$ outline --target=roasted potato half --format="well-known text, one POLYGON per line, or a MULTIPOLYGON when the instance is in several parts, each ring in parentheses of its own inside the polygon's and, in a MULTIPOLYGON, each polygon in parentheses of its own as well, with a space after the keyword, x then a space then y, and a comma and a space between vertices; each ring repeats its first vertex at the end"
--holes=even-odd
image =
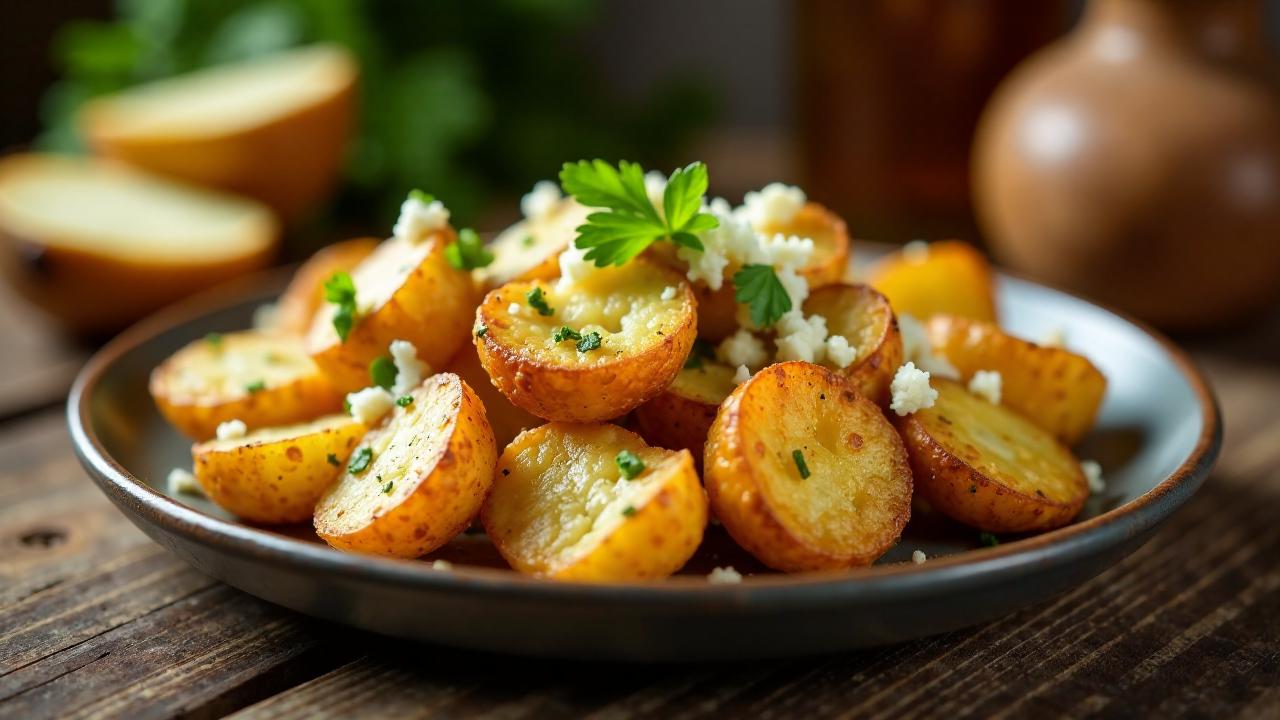
POLYGON ((779 234, 813 239, 815 250, 810 261, 800 272, 812 289, 840 282, 846 277, 851 244, 846 225, 841 218, 822 205, 814 202, 808 202, 789 222, 767 224, 756 229, 769 236, 779 234))
POLYGON ((684 367, 665 391, 634 410, 631 416, 632 427, 651 445, 672 450, 687 449, 694 456, 696 466, 701 467, 703 452, 708 433, 721 404, 737 386, 734 380, 735 369, 711 360, 702 360, 697 367, 684 367))
POLYGON ((936 314, 950 314, 986 322, 996 322, 995 285, 993 273, 985 257, 975 247, 960 241, 944 241, 928 244, 927 250, 898 252, 884 259, 874 267, 868 283, 888 298, 895 313, 912 315, 923 321, 936 314))
POLYGON ((377 248, 379 240, 370 237, 345 240, 320 249, 300 266, 278 301, 278 327, 280 331, 300 336, 306 335, 317 312, 325 303, 324 283, 337 271, 350 272, 377 248))
POLYGON ((560 201, 552 211, 535 219, 522 220, 503 231, 490 243, 489 248, 494 254, 494 261, 487 266, 476 271, 477 280, 488 290, 514 281, 555 279, 560 275, 559 256, 577 236, 576 228, 585 223, 586 216, 592 211, 569 198, 560 201))
POLYGON ((470 387, 453 373, 438 373, 411 392, 412 403, 394 409, 377 428, 370 431, 357 446, 340 477, 320 499, 315 509, 314 524, 317 534, 331 546, 347 551, 410 558, 421 556, 443 545, 471 524, 491 486, 497 451, 483 405, 470 387))
POLYGON ((511 283, 489 293, 478 310, 474 340, 481 362, 498 389, 514 404, 541 418, 571 422, 596 422, 618 417, 662 392, 677 375, 695 340, 696 309, 691 289, 677 274, 652 262, 637 259, 621 267, 598 268, 570 286, 537 281, 511 283), (668 299, 662 299, 665 289, 674 288, 668 299), (567 328, 575 335, 564 335, 560 328, 567 328))
POLYGON ((358 315, 344 342, 337 334, 332 321, 339 306, 325 302, 313 320, 307 339, 307 347, 313 358, 336 387, 345 392, 355 391, 370 384, 368 369, 373 360, 386 354, 389 344, 396 339, 410 341, 417 349, 419 359, 434 368, 442 367, 465 342, 470 333, 477 294, 470 274, 450 266, 445 257, 445 247, 455 237, 451 229, 416 242, 394 237, 385 241, 350 273, 357 293, 358 315))
POLYGON ((300 423, 340 410, 342 398, 303 349, 301 341, 295 337, 254 331, 223 334, 213 334, 187 345, 155 368, 150 377, 149 390, 161 414, 183 433, 195 440, 205 440, 214 437, 218 424, 235 419, 242 420, 250 429, 300 423))
POLYGON ((934 316, 926 326, 929 341, 935 352, 949 360, 967 382, 978 370, 999 371, 1002 379, 1001 402, 1017 411, 1069 446, 1081 440, 1093 427, 1106 390, 1106 377, 1085 357, 1062 348, 1042 346, 1007 334, 994 325, 954 316, 934 316))
POLYGON ((476 348, 472 344, 467 344, 444 366, 444 371, 456 374, 472 389, 482 402, 486 410, 486 414, 494 434, 497 447, 504 447, 523 431, 543 424, 543 420, 514 405, 500 392, 494 386, 479 360, 476 348))
POLYGON ((485 530, 501 555, 517 571, 560 580, 615 582, 663 578, 679 570, 699 547, 707 520, 707 500, 688 451, 675 452, 646 446, 640 437, 618 426, 552 423, 521 433, 500 456, 493 489, 480 514, 485 530), (643 465, 629 480, 618 457, 624 450, 643 465))
POLYGON ((709 434, 705 451, 704 476, 712 510, 735 540, 764 563, 778 570, 797 571, 843 568, 870 564, 896 542, 911 513, 912 479, 903 442, 877 406, 857 391, 845 377, 815 364, 786 361, 766 368, 738 387, 722 405, 709 434))
POLYGON ((897 369, 903 362, 903 345, 894 314, 887 299, 869 286, 860 284, 850 285, 839 284, 823 287, 813 292, 804 304, 805 315, 819 315, 826 319, 829 334, 843 336, 857 352, 857 358, 853 363, 840 370, 862 394, 883 407, 887 407, 890 401, 890 385, 897 369))
POLYGON ((1048 530, 1067 524, 1079 513, 1090 491, 1078 461, 1053 436, 1012 410, 973 395, 954 381, 935 379, 931 383, 938 394, 934 405, 896 420, 909 453, 917 490, 936 509, 961 523, 990 532, 1022 532, 1048 530))
POLYGON ((206 495, 219 506, 243 519, 265 524, 294 523, 311 518, 317 501, 337 476, 366 430, 365 426, 346 415, 332 415, 305 424, 258 429, 241 438, 209 441, 192 446, 194 473, 206 495))

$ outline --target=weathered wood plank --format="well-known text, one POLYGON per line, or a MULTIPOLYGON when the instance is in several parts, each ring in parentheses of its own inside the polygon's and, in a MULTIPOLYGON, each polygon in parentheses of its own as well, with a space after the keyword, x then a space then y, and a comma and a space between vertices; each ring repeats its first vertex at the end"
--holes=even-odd
POLYGON ((4 283, 0 281, 0 335, 4 340, 0 345, 0 365, 5 371, 0 377, 0 420, 14 417, 33 409, 45 407, 65 396, 77 370, 87 356, 85 349, 63 335, 50 320, 31 308, 4 283))

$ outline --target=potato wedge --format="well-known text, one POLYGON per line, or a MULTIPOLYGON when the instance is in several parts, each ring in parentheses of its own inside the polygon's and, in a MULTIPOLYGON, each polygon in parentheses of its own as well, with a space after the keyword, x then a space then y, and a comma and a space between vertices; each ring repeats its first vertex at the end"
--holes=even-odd
POLYGON ((896 314, 909 314, 923 321, 936 314, 950 314, 987 322, 996 322, 995 285, 993 273, 985 257, 970 244, 959 241, 943 241, 929 244, 926 253, 898 252, 884 259, 873 268, 868 283, 888 298, 896 314))
POLYGON ((931 383, 939 395, 933 406, 896 420, 909 453, 917 490, 930 504, 944 514, 966 525, 992 532, 1022 532, 1046 530, 1066 525, 1078 514, 1088 496, 1088 486, 1078 461, 1053 436, 1012 410, 973 395, 954 381, 935 379, 931 383))
POLYGON ((548 280, 560 277, 559 256, 577 236, 576 228, 584 223, 591 210, 569 198, 560 201, 552 211, 535 219, 522 220, 507 228, 490 243, 489 248, 494 254, 494 262, 476 271, 476 278, 484 288, 491 289, 513 281, 548 280))
POLYGON ((317 501, 337 476, 367 428, 347 415, 332 415, 304 424, 259 429, 237 439, 212 440, 194 445, 192 451, 195 476, 207 496, 220 507, 245 520, 268 524, 295 523, 311 518, 317 501))
POLYGON ((979 370, 993 370, 1001 373, 1002 383, 1001 402, 1025 416, 1069 446, 1081 440, 1093 427, 1106 390, 1106 377, 1085 357, 1062 348, 1042 346, 1007 334, 994 325, 952 316, 936 316, 927 323, 926 330, 932 348, 957 368, 966 382, 979 370))
POLYGON ((704 360, 696 367, 682 369, 676 378, 664 392, 635 409, 631 416, 632 427, 651 445, 672 450, 688 449, 694 458, 696 466, 701 467, 704 448, 708 433, 721 404, 737 386, 734 380, 735 369, 711 360, 704 360))
POLYGON ((560 580, 618 582, 666 577, 680 569, 699 547, 707 520, 707 500, 687 451, 674 452, 646 446, 639 436, 616 426, 551 423, 521 434, 500 456, 493 489, 480 514, 485 530, 501 555, 517 571, 560 580), (629 480, 624 477, 617 458, 625 449, 643 461, 643 470, 629 480))
POLYGON ((481 362, 498 389, 514 404, 542 418, 572 422, 596 422, 618 417, 661 393, 679 372, 695 340, 696 307, 690 288, 676 273, 646 260, 635 260, 622 267, 599 268, 567 288, 556 282, 513 282, 489 293, 477 312, 477 326, 487 328, 474 338, 481 362), (581 351, 573 338, 557 342, 552 337, 560 327, 568 327, 585 338, 598 333, 598 348, 581 351), (551 314, 542 314, 527 298, 537 289, 551 314), (661 296, 667 287, 675 288, 674 296, 664 300, 661 296))
POLYGON ((324 283, 336 272, 341 271, 349 273, 377 248, 380 241, 375 238, 367 237, 342 241, 319 250, 301 265, 278 300, 278 327, 280 331, 300 336, 306 335, 317 312, 325 304, 324 283))
POLYGON ((722 405, 707 439, 704 476, 712 510, 735 540, 764 563, 777 570, 796 571, 855 567, 872 563, 897 541, 910 515, 912 479, 902 441, 876 405, 854 390, 848 379, 816 364, 788 361, 767 367, 738 387, 722 405))
POLYGON ((317 534, 331 546, 341 550, 407 558, 417 557, 436 549, 465 529, 475 516, 491 486, 497 451, 483 405, 470 387, 453 373, 438 373, 411 392, 412 404, 397 408, 363 438, 340 477, 320 499, 315 509, 314 524, 317 534))
POLYGON ((341 409, 342 398, 308 356, 297 338, 254 331, 246 331, 212 336, 190 343, 155 368, 150 377, 149 390, 161 414, 183 433, 195 440, 205 440, 214 437, 218 424, 235 419, 241 420, 251 429, 304 422, 341 409))
POLYGON ((813 239, 814 251, 812 258, 800 272, 813 289, 843 281, 847 273, 851 246, 846 224, 840 217, 822 205, 814 202, 807 202, 789 222, 767 224, 758 228, 760 232, 769 236, 779 234, 813 239))
POLYGON ((335 386, 346 393, 370 385, 368 366, 375 358, 386 355, 389 344, 396 339, 407 340, 416 346, 419 359, 434 368, 440 367, 454 355, 470 334, 477 293, 469 273, 452 268, 445 259, 445 247, 455 237, 451 228, 418 242, 393 237, 385 241, 350 273, 356 288, 358 307, 363 308, 344 342, 335 332, 332 319, 338 306, 327 302, 315 315, 307 339, 307 347, 313 358, 335 386))
POLYGON ((523 431, 543 424, 543 420, 514 405, 500 392, 496 389, 480 362, 476 348, 470 344, 465 344, 445 366, 443 370, 458 375, 476 394, 484 405, 489 422, 494 434, 497 447, 504 447, 523 431))
POLYGON ((895 317, 888 301, 883 295, 866 285, 836 284, 815 290, 804 303, 805 315, 819 315, 826 319, 829 334, 843 336, 857 352, 857 359, 850 365, 837 371, 849 378, 858 391, 882 407, 887 407, 890 401, 890 387, 894 374, 903 361, 903 345, 895 317))

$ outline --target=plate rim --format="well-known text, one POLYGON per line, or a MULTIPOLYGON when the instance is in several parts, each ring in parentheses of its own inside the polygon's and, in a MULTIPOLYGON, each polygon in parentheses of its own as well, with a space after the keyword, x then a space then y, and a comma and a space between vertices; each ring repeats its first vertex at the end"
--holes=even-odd
POLYGON ((895 563, 844 570, 755 576, 739 584, 714 584, 699 576, 674 576, 659 582, 596 583, 547 580, 505 569, 458 565, 447 571, 434 570, 424 561, 344 553, 320 544, 206 514, 158 492, 110 456, 90 423, 89 402, 106 372, 126 353, 164 333, 209 314, 252 300, 282 286, 295 266, 285 266, 241 277, 176 303, 136 323, 95 352, 78 373, 67 398, 66 419, 76 457, 98 487, 116 504, 124 503, 149 524, 188 541, 259 562, 419 590, 493 595, 542 601, 640 602, 684 606, 691 601, 703 610, 805 607, 840 604, 855 598, 864 601, 952 591, 1013 577, 1028 569, 1065 566, 1142 534, 1167 518, 1200 488, 1221 451, 1223 432, 1221 413, 1213 389, 1195 362, 1162 333, 1123 312, 997 267, 996 276, 1028 283, 1099 309, 1147 334, 1170 358, 1200 405, 1202 421, 1194 449, 1176 469, 1143 494, 1097 516, 1033 536, 931 559, 926 564, 895 563))

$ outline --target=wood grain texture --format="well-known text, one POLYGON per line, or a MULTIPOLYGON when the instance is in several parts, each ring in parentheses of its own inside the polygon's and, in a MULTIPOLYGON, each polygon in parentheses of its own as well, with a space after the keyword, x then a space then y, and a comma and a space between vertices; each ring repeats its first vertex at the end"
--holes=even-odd
POLYGON ((1090 583, 1059 599, 983 626, 900 645, 826 657, 732 665, 639 666, 519 660, 408 643, 325 625, 259 601, 198 574, 147 539, 110 506, 74 462, 59 410, 39 412, 0 424, 0 669, 0 717, 220 717, 270 718, 355 717, 617 718, 778 717, 1226 717, 1280 717, 1280 402, 1280 323, 1256 326, 1248 335, 1202 339, 1197 356, 1213 377, 1226 418, 1226 443, 1221 461, 1203 490, 1146 546, 1090 583))

